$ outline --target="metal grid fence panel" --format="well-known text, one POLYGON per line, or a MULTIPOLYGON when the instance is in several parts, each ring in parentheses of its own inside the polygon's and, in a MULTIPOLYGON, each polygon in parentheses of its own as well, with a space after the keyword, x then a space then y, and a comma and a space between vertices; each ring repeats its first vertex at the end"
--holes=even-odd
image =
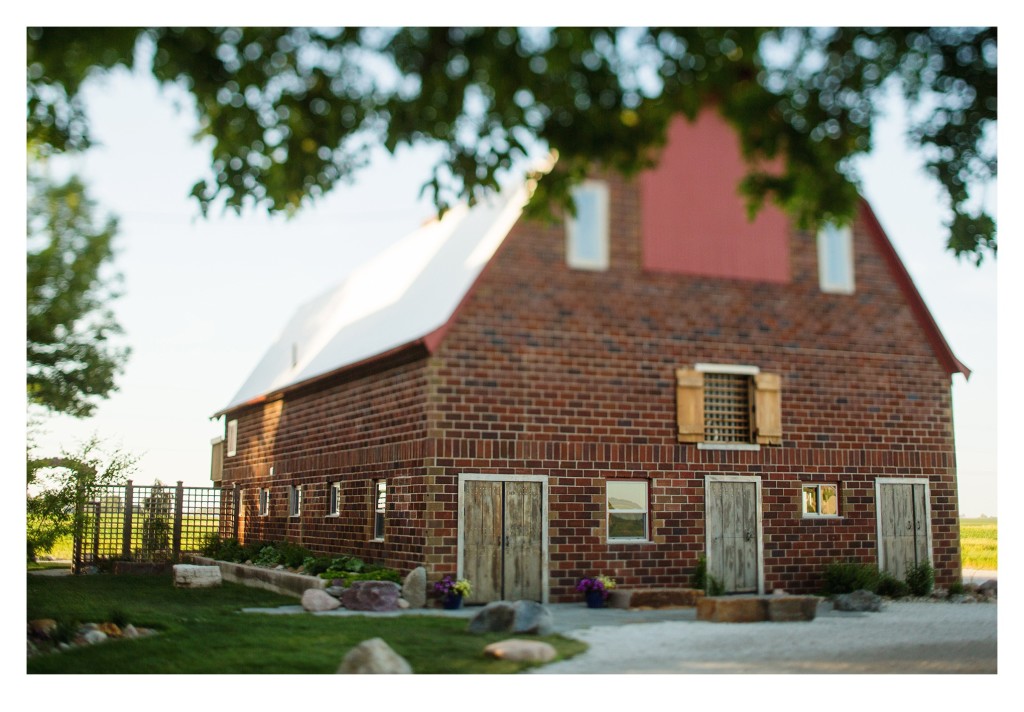
POLYGON ((94 565, 106 560, 161 562, 177 562, 182 554, 198 552, 208 536, 218 534, 221 529, 221 489, 211 487, 184 487, 180 482, 175 486, 157 484, 136 486, 130 481, 124 485, 98 486, 81 511, 74 543, 74 570, 79 573, 83 566, 94 565))

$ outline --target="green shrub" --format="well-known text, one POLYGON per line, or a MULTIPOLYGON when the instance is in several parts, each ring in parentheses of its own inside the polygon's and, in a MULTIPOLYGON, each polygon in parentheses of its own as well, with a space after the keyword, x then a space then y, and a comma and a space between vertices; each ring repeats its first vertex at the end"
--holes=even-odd
POLYGON ((257 556, 253 561, 254 565, 260 566, 271 567, 277 566, 281 560, 281 554, 275 546, 271 545, 267 545, 260 550, 257 556))
POLYGON ((116 608, 111 610, 108 615, 107 620, 115 624, 120 628, 124 628, 130 621, 126 612, 120 608, 116 608))
POLYGON ((402 583, 401 573, 396 570, 388 568, 373 568, 358 573, 331 568, 320 574, 320 577, 329 581, 336 579, 342 580, 344 586, 348 586, 354 581, 372 580, 389 581, 397 583, 402 583))
POLYGON ((847 593, 862 589, 875 592, 878 584, 879 574, 876 566, 852 561, 843 562, 837 561, 826 565, 824 572, 824 583, 823 592, 827 595, 831 595, 847 593))
POLYGON ((906 582, 909 589, 910 593, 916 596, 926 596, 930 594, 934 587, 934 570, 929 560, 926 559, 919 564, 908 569, 906 576, 906 582))
POLYGON ((961 595, 964 593, 965 589, 962 581, 958 580, 949 585, 948 591, 948 596, 961 595))
POLYGON ((308 549, 287 541, 283 541, 275 544, 280 556, 279 562, 290 568, 295 569, 299 568, 303 563, 305 559, 311 557, 312 553, 308 549))
POLYGON ((706 587, 706 578, 707 574, 706 563, 706 558, 703 554, 699 556, 691 578, 691 586, 694 588, 704 590, 706 587))
POLYGON ((897 579, 890 574, 884 572, 879 575, 875 591, 878 595, 893 598, 902 598, 910 594, 910 590, 905 581, 897 579))

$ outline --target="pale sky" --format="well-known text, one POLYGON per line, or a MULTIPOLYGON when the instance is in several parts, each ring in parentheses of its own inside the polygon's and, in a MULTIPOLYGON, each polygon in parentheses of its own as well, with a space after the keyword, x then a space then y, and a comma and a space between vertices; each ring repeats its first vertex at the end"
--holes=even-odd
MULTIPOLYGON (((337 188, 328 199, 290 221, 257 213, 202 218, 186 193, 207 166, 203 151, 190 140, 195 125, 189 113, 175 111, 173 90, 160 91, 152 80, 122 71, 91 84, 86 94, 97 149, 53 168, 57 175, 70 168, 84 174, 97 201, 121 217, 116 268, 124 276, 123 295, 114 306, 133 352, 117 393, 100 406, 95 417, 84 422, 64 417, 49 420, 43 444, 67 443, 95 434, 142 457, 136 480, 209 484, 210 439, 222 432, 222 423, 207 417, 226 405, 299 305, 339 282, 351 267, 413 229, 431 215, 431 204, 416 197, 430 165, 428 151, 406 151, 394 160, 382 154, 370 169, 358 174, 356 185, 337 188)), ((944 252, 937 187, 924 178, 919 159, 905 150, 899 121, 890 121, 878 132, 875 156, 862 162, 863 190, 904 261, 954 352, 974 372, 968 383, 960 375, 953 378, 961 511, 968 515, 995 514, 995 344, 996 264, 990 259, 979 269, 944 252)))

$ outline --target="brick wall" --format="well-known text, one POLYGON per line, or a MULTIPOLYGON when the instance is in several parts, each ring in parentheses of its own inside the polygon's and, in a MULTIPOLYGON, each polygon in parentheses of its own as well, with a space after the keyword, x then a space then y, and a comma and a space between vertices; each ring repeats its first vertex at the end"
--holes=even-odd
POLYGON ((446 535, 433 538, 430 560, 454 569, 456 512, 454 498, 458 473, 541 474, 549 476, 551 599, 576 597, 572 587, 581 575, 610 573, 627 586, 685 585, 705 544, 703 491, 705 474, 750 474, 762 477, 766 590, 817 591, 823 566, 836 558, 876 561, 874 481, 877 476, 927 477, 931 488, 933 551, 939 584, 950 582, 959 569, 955 475, 949 381, 863 223, 855 227, 856 294, 827 295, 819 292, 814 237, 796 232, 791 239, 791 282, 777 284, 644 272, 642 262, 637 183, 611 178, 611 268, 603 273, 567 269, 561 227, 521 223, 515 228, 464 303, 431 366, 430 430, 439 438, 429 477, 446 490, 444 506, 432 505, 446 517, 446 535), (675 442, 675 369, 698 362, 749 364, 783 376, 783 445, 750 452, 702 450, 675 442), (605 480, 616 476, 650 480, 652 542, 609 544, 605 538, 605 480), (801 518, 800 483, 840 482, 842 509, 839 521, 801 518))
POLYGON ((224 485, 242 488, 241 536, 246 539, 289 540, 318 552, 348 554, 404 570, 417 566, 423 559, 423 463, 430 451, 426 435, 425 382, 426 362, 421 358, 410 363, 385 365, 379 370, 345 374, 263 404, 229 412, 227 419, 238 418, 238 456, 225 458, 224 485), (384 478, 388 483, 385 539, 375 541, 373 525, 375 500, 374 480, 384 478), (303 485, 302 516, 288 517, 288 486, 303 485), (330 482, 341 481, 340 513, 335 518, 327 515, 330 482), (271 499, 269 516, 258 516, 258 491, 269 486, 271 499))

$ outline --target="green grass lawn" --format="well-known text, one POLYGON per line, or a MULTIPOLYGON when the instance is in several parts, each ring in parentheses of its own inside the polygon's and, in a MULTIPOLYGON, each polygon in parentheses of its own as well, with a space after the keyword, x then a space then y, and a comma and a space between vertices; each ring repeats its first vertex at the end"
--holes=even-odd
MULTIPOLYGON (((371 616, 332 617, 307 615, 241 614, 242 607, 270 607, 297 603, 297 599, 229 583, 214 589, 175 589, 169 576, 111 576, 52 577, 28 575, 28 619, 49 618, 70 622, 101 622, 119 616, 139 627, 157 628, 159 635, 131 640, 114 640, 90 647, 29 658, 28 673, 273 674, 334 673, 347 650, 364 640, 380 636, 419 673, 515 673, 529 665, 489 659, 481 654, 485 644, 510 637, 506 634, 473 635, 466 631, 466 619, 417 616, 385 618, 371 616)), ((555 646, 561 660, 584 651, 585 644, 556 635, 539 637, 555 646)))
POLYGON ((998 550, 997 519, 993 518, 977 519, 960 518, 960 527, 962 566, 966 568, 993 570, 998 569, 998 550))

